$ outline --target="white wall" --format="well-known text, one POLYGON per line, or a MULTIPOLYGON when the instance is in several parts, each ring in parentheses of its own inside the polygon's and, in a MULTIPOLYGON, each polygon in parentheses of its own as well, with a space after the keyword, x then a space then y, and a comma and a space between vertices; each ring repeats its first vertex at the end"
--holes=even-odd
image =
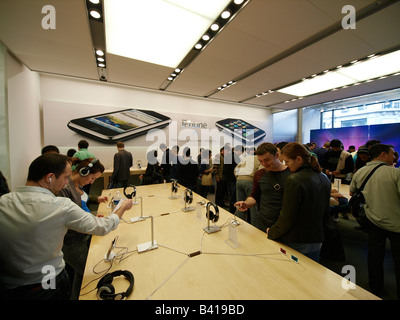
MULTIPOLYGON (((215 101, 209 99, 192 97, 158 91, 147 90, 95 81, 91 81, 51 75, 41 75, 40 78, 42 102, 46 101, 64 102, 90 105, 109 106, 117 107, 122 109, 131 107, 147 109, 153 110, 159 112, 170 112, 180 114, 191 114, 203 116, 215 116, 224 118, 231 117, 243 118, 246 120, 265 121, 270 129, 267 133, 267 137, 268 141, 272 141, 272 119, 270 111, 265 109, 215 101)), ((117 151, 115 146, 88 147, 102 162, 106 168, 112 168, 112 161, 114 153, 117 151)), ((132 152, 135 158, 143 161, 143 163, 147 163, 145 155, 147 148, 143 146, 129 146, 125 148, 132 152)), ((69 147, 78 147, 75 145, 71 146, 59 146, 62 153, 65 153, 69 147)))
MULTIPOLYGON (((203 115, 210 115, 222 117, 232 117, 243 118, 247 120, 265 121, 267 127, 271 129, 267 133, 267 140, 272 141, 272 119, 270 111, 265 109, 222 102, 201 98, 194 98, 186 96, 104 83, 100 82, 49 75, 41 75, 31 71, 12 57, 9 53, 6 60, 7 76, 8 115, 10 156, 10 179, 9 184, 12 191, 17 186, 25 184, 30 163, 39 155, 43 144, 43 101, 55 101, 107 106, 112 106, 124 108, 134 105, 136 107, 140 106, 157 111, 203 115)), ((107 147, 95 147, 91 150, 102 160, 106 167, 111 168, 113 155, 117 151, 114 145, 107 147)), ((131 147, 129 151, 133 152, 136 159, 145 159, 145 147, 131 147)), ((68 148, 78 146, 60 146, 61 152, 65 154, 68 148)))
POLYGON ((7 93, 8 99, 8 110, 9 144, 10 180, 8 183, 12 191, 17 186, 25 184, 30 163, 40 154, 41 148, 40 94, 40 82, 38 74, 29 70, 25 66, 20 64, 14 57, 8 53, 6 63, 6 70, 8 81, 8 89, 7 93))

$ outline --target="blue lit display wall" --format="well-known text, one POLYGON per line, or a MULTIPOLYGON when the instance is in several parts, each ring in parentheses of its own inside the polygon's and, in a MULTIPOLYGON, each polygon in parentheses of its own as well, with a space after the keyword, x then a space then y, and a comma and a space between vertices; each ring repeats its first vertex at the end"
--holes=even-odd
POLYGON ((365 144, 369 140, 375 139, 381 141, 381 143, 393 145, 395 151, 400 152, 400 123, 393 124, 371 125, 364 126, 350 127, 328 129, 310 130, 310 141, 316 142, 318 146, 322 146, 327 141, 334 139, 339 139, 343 144, 346 151, 350 145, 354 145, 357 150, 360 146, 365 144))

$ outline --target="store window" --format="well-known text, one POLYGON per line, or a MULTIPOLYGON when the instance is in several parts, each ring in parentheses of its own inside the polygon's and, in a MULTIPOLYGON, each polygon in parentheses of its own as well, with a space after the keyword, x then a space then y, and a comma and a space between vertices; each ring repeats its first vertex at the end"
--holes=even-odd
POLYGON ((400 88, 390 93, 391 100, 385 100, 385 94, 371 95, 369 100, 364 97, 359 98, 365 103, 361 104, 357 103, 356 99, 347 102, 344 100, 337 103, 331 103, 328 108, 321 106, 315 106, 321 108, 321 129, 325 129, 369 125, 396 123, 400 123, 400 88), (397 93, 397 98, 395 97, 397 93))

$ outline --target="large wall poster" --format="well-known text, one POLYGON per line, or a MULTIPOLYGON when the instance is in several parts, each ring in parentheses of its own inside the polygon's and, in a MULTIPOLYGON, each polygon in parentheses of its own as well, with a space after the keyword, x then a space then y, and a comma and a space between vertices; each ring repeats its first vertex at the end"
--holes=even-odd
POLYGON ((317 142, 318 146, 322 146, 325 142, 333 139, 337 139, 341 140, 346 151, 350 145, 354 145, 357 149, 368 141, 373 139, 380 140, 384 144, 388 144, 393 145, 395 151, 400 152, 400 123, 395 123, 393 124, 370 125, 364 126, 351 127, 328 129, 311 130, 310 136, 312 141, 317 142))
POLYGON ((180 114, 168 112, 157 112, 145 107, 136 109, 128 107, 124 109, 117 107, 91 105, 53 101, 44 101, 43 106, 44 134, 44 145, 52 144, 62 147, 76 146, 79 140, 86 139, 92 147, 101 147, 114 146, 119 139, 125 142, 126 147, 145 147, 149 150, 157 149, 162 142, 171 147, 176 144, 182 149, 187 146, 196 150, 202 148, 210 148, 215 155, 224 144, 229 143, 233 146, 240 145, 247 147, 256 146, 265 141, 272 141, 272 131, 267 126, 267 119, 260 121, 233 118, 229 118, 191 114, 180 114))

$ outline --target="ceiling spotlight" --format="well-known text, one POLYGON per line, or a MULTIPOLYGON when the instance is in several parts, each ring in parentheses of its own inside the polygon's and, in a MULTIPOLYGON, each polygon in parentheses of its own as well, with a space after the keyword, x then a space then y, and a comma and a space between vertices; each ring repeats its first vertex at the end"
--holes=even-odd
POLYGON ((101 50, 96 50, 96 54, 99 56, 104 56, 104 52, 101 50))
POLYGON ((238 5, 242 4, 244 1, 245 0, 234 0, 234 3, 238 5))
POLYGON ((195 49, 200 50, 202 48, 202 44, 198 43, 195 45, 195 49))
POLYGON ((202 39, 205 41, 209 41, 210 40, 210 36, 207 34, 206 34, 202 36, 202 39))
POLYGON ((223 19, 227 19, 231 16, 231 12, 228 10, 226 10, 222 12, 221 16, 223 19))
POLYGON ((100 0, 89 0, 91 3, 95 4, 99 4, 100 2, 100 0))
POLYGON ((90 13, 90 14, 93 18, 98 19, 101 17, 100 13, 95 10, 91 10, 90 13))
POLYGON ((211 30, 213 31, 217 31, 219 29, 219 25, 216 23, 215 23, 211 25, 211 30))
POLYGON ((99 62, 98 67, 105 68, 105 64, 101 63, 100 64, 99 62))
POLYGON ((175 71, 176 73, 180 73, 182 71, 178 68, 176 68, 175 71))
POLYGON ((173 77, 168 77, 167 79, 170 81, 174 80, 173 79, 173 77))
POLYGON ((103 58, 99 57, 96 59, 100 62, 104 62, 106 60, 103 58))

